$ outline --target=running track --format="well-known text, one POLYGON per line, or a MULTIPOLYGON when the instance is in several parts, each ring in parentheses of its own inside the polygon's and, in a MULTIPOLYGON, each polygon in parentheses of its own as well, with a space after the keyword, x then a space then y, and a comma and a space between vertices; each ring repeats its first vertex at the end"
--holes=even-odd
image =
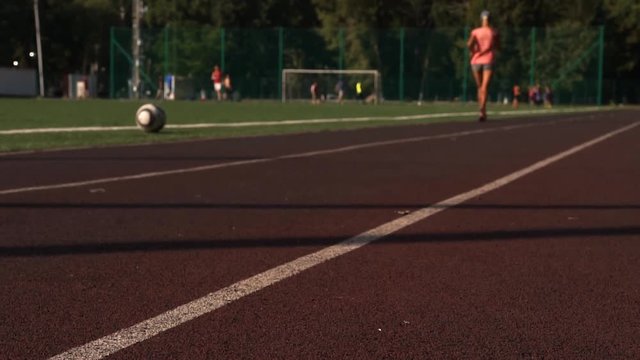
POLYGON ((639 111, 618 111, 493 122, 403 126, 352 131, 53 152, 0 156, 0 359, 97 358, 110 353, 109 359, 293 359, 558 358, 605 359, 640 358, 640 140, 639 111), (354 243, 362 245, 324 260, 328 248, 342 251, 354 243), (209 300, 219 294, 223 299, 220 307, 209 300), (296 270, 301 262, 310 268, 296 270))

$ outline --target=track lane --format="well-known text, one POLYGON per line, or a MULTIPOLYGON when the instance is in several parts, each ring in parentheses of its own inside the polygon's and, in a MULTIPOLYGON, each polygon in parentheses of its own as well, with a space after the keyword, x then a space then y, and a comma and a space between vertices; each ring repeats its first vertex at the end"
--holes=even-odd
POLYGON ((640 202, 638 160, 640 129, 587 150, 494 192, 406 229, 395 235, 252 295, 226 307, 114 355, 113 360, 149 356, 160 359, 179 358, 297 359, 303 358, 637 358, 640 354, 640 343, 636 335, 640 327, 640 282, 636 275, 640 269, 640 202))
MULTIPOLYGON (((25 266, 39 268, 31 272, 35 278, 41 277, 38 272, 51 273, 51 288, 75 280, 55 278, 60 274, 75 268, 86 283, 109 283, 111 289, 51 289, 63 307, 53 312, 62 323, 68 323, 70 333, 83 321, 64 312, 64 303, 80 308, 88 306, 86 317, 109 313, 110 317, 104 319, 86 332, 100 332, 130 321, 131 311, 140 317, 159 310, 201 291, 210 291, 221 283, 247 275, 214 273, 214 281, 192 269, 207 269, 211 263, 231 264, 234 268, 246 258, 252 259, 244 274, 259 270, 255 260, 266 267, 357 232, 362 228, 396 216, 395 209, 432 201, 443 193, 459 191, 459 187, 503 171, 505 165, 512 166, 540 155, 538 150, 521 148, 522 153, 508 154, 520 159, 504 159, 504 163, 491 165, 491 161, 474 165, 479 169, 485 166, 488 172, 472 180, 467 173, 475 168, 464 163, 465 152, 451 153, 451 144, 446 143, 428 147, 430 160, 395 166, 399 160, 409 158, 425 147, 412 145, 393 152, 379 150, 302 162, 291 160, 278 165, 228 171, 218 187, 211 187, 212 178, 204 176, 175 179, 152 186, 124 184, 107 188, 109 198, 116 206, 101 208, 101 199, 94 206, 82 202, 87 198, 95 200, 92 193, 70 191, 53 192, 44 199, 41 195, 19 197, 28 206, 7 208, 15 218, 33 217, 44 229, 43 234, 18 227, 36 245, 47 244, 68 246, 70 259, 17 258, 25 266), (210 240, 211 229, 220 229, 243 215, 250 228, 240 227, 246 236, 239 236, 225 229, 220 230, 221 240, 229 240, 231 249, 213 246, 175 247, 162 251, 164 242, 177 243, 184 241, 167 235, 189 223, 192 236, 187 238, 198 242, 210 240), (183 183, 190 183, 189 189, 205 190, 205 203, 184 201, 183 183), (111 241, 128 243, 142 234, 141 248, 103 251, 111 241), (414 188, 421 182, 433 185, 428 193, 398 196, 397 188, 414 188), (441 173, 433 171, 434 160, 445 155, 456 166, 450 170, 437 168, 441 173), (271 247, 263 240, 265 233, 277 244, 280 240, 297 239, 302 244, 309 240, 311 246, 293 244, 289 242, 271 247), (72 246, 76 243, 83 245, 85 241, 96 243, 94 250, 74 255, 80 248, 72 246), (113 297, 132 295, 144 305, 132 305, 124 299, 114 299, 119 304, 109 304, 113 297), (142 294, 135 294, 136 285, 147 282, 156 278, 142 294), (130 225, 146 219, 148 227, 139 233, 130 225), (256 241, 239 250, 232 245, 243 239, 256 241), (158 208, 148 202, 163 193, 163 201, 158 208), (79 207, 54 206, 69 200, 71 196, 79 207), (343 225, 343 232, 325 228, 327 223, 343 225), (132 277, 125 285, 114 280, 124 275, 132 277), (76 225, 76 234, 67 232, 75 224, 92 224, 85 228, 76 225), (289 189, 282 191, 283 174, 287 176, 289 189), (196 264, 187 271, 183 270, 185 264, 195 259, 196 264), (264 259, 264 247, 278 249, 268 252, 269 259, 264 259), (149 299, 150 291, 159 292, 158 299, 149 299), (245 203, 248 207, 233 208, 234 202, 245 203), (185 284, 181 275, 190 275, 190 284, 185 284), (329 194, 318 184, 329 184, 329 194), (122 266, 118 269, 108 269, 114 262, 122 266), (82 305, 73 302, 80 296, 84 297, 82 305), (171 219, 168 224, 153 219, 157 213, 156 219, 171 219), (29 201, 42 206, 29 209, 29 201), (309 216, 296 214, 305 208, 309 216), (193 216, 193 208, 205 214, 193 216), (114 309, 127 309, 116 316, 114 309), (336 175, 335 169, 349 169, 336 175), (156 231, 148 231, 149 227, 161 227, 156 231), (417 178, 411 178, 422 165, 417 178), (280 190, 265 193, 264 188, 280 190), (55 205, 47 208, 46 202, 51 202, 55 205), (165 277, 171 282, 163 285, 165 277), (134 204, 132 211, 126 204, 134 204), (181 190, 173 193, 167 189, 181 190), (212 202, 213 211, 207 206, 212 202), (285 192, 289 200, 282 198, 285 192), (189 288, 197 283, 197 289, 189 288)), ((565 145, 567 134, 585 138, 604 129, 620 125, 606 123, 589 130, 566 128, 555 135, 556 139, 548 139, 550 152, 565 145)), ((494 163, 499 159, 505 136, 498 136, 489 147, 477 138, 466 145, 473 149, 483 149, 494 163)), ((46 315, 41 319, 28 319, 35 324, 46 323, 46 315)), ((42 306, 49 306, 50 299, 44 299, 42 306)), ((516 145, 522 139, 509 139, 516 145)), ((58 345, 68 340, 63 337, 58 345)))
MULTIPOLYGON (((0 154, 0 173, 10 174, 0 178, 0 191, 13 188, 32 187, 60 183, 66 183, 122 176, 130 176, 142 173, 170 171, 187 167, 207 166, 232 162, 244 162, 281 156, 296 152, 306 152, 347 146, 360 143, 382 141, 392 138, 404 138, 425 135, 439 135, 471 129, 479 130, 475 123, 442 123, 438 124, 386 127, 334 132, 327 136, 327 132, 294 134, 277 136, 228 139, 202 140, 164 144, 156 144, 121 146, 87 149, 45 151, 19 154, 0 154), (38 168, 42 176, 34 176, 33 168, 38 168), (237 146, 240 142, 245 146, 237 146)), ((510 123, 538 125, 565 119, 586 120, 593 118, 593 114, 575 114, 546 116, 541 118, 512 120, 508 123, 501 121, 482 125, 486 129, 499 128, 510 123)))

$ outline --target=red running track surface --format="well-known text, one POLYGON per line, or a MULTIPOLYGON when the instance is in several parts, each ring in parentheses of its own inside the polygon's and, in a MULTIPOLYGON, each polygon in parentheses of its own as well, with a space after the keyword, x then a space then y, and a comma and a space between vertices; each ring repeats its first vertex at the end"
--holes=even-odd
MULTIPOLYGON (((324 248, 429 205, 476 188, 580 144, 638 121, 638 111, 618 111, 492 122, 391 127, 364 130, 38 153, 0 157, 0 190, 70 182, 280 156, 387 140, 482 130, 486 132, 210 170, 94 185, 0 195, 0 358, 19 359, 48 358, 133 325, 269 269, 324 248)), ((635 127, 491 192, 430 217, 371 244, 303 272, 113 354, 109 359, 281 359, 342 358, 359 359, 488 358, 640 358, 640 279, 640 127, 635 127)))

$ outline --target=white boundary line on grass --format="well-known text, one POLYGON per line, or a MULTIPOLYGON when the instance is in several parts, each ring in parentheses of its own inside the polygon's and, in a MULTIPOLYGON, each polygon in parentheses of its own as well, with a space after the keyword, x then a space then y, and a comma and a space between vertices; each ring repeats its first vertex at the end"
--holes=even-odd
MULTIPOLYGON (((221 123, 179 124, 168 124, 165 128, 172 129, 191 129, 214 128, 229 128, 290 125, 318 124, 360 122, 402 121, 436 119, 447 118, 476 116, 478 112, 461 112, 459 113, 446 113, 400 116, 386 116, 364 117, 342 118, 333 118, 298 120, 264 121, 221 123)), ((138 126, 91 126, 89 127, 71 127, 49 128, 21 129, 0 130, 0 135, 15 135, 80 132, 128 131, 139 130, 138 126)), ((525 110, 497 111, 489 112, 489 115, 521 115, 544 114, 575 113, 598 110, 600 108, 594 107, 584 107, 586 108, 563 109, 525 110)))
POLYGON ((217 169, 246 165, 271 162, 288 159, 301 158, 332 154, 369 148, 384 146, 410 143, 423 141, 453 138, 479 134, 489 133, 545 125, 556 124, 559 122, 566 122, 581 119, 581 117, 575 117, 556 121, 513 125, 491 128, 486 128, 439 135, 432 135, 373 142, 308 152, 284 155, 268 158, 235 161, 194 167, 170 170, 142 173, 130 175, 64 183, 8 189, 0 190, 0 196, 5 195, 50 190, 72 188, 109 183, 152 178, 156 177, 182 174, 206 171, 217 169))
POLYGON ((199 317, 205 315, 242 298, 300 273, 308 269, 353 251, 445 210, 509 184, 525 176, 637 126, 640 122, 636 122, 581 144, 479 187, 452 197, 432 206, 425 207, 410 214, 381 225, 337 244, 299 258, 243 280, 134 325, 65 352, 51 358, 50 360, 75 359, 100 359, 199 317))

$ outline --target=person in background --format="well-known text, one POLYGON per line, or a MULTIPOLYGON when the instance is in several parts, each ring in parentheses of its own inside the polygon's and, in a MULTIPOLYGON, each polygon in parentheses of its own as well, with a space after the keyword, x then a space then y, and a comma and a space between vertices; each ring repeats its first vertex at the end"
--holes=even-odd
POLYGON ((317 81, 313 81, 310 87, 311 103, 315 105, 320 103, 318 92, 319 91, 318 87, 318 83, 317 81))
POLYGON ((544 95, 541 88, 540 84, 536 84, 534 88, 534 104, 538 106, 542 105, 544 102, 544 95))
POLYGON ((554 100, 553 92, 549 86, 545 86, 544 95, 544 103, 546 108, 552 108, 554 100))
POLYGON ((158 78, 158 82, 156 95, 155 98, 158 99, 163 99, 164 97, 164 81, 163 76, 160 75, 158 78))
POLYGON ((471 32, 467 45, 472 55, 471 60, 472 71, 478 90, 478 99, 480 115, 478 121, 482 122, 487 120, 486 107, 488 95, 487 93, 493 74, 496 51, 499 46, 499 36, 497 31, 490 25, 490 11, 484 10, 481 14, 482 25, 471 32))
POLYGON ((521 90, 519 85, 517 84, 515 84, 513 88, 513 97, 512 104, 514 109, 518 109, 519 105, 519 98, 521 95, 521 90))
POLYGON ((528 97, 530 106, 531 105, 535 105, 538 97, 539 89, 536 85, 530 85, 528 92, 528 97))
POLYGON ((231 78, 229 74, 225 74, 223 83, 224 89, 223 97, 225 100, 233 98, 232 97, 233 89, 232 87, 231 78))
POLYGON ((222 73, 218 65, 215 65, 211 75, 211 79, 213 83, 214 90, 216 94, 217 100, 221 100, 222 98, 222 73))
POLYGON ((335 90, 337 97, 337 102, 341 104, 344 102, 344 81, 341 79, 339 79, 337 83, 336 82, 335 90))
POLYGON ((363 102, 364 100, 364 95, 362 83, 359 80, 356 84, 356 96, 359 101, 363 102))

